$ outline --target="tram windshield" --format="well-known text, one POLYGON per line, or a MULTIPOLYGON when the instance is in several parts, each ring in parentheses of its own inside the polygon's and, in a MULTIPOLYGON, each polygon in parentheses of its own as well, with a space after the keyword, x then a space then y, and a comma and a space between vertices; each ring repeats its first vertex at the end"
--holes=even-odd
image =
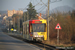
POLYGON ((32 24, 32 28, 33 32, 45 32, 46 24, 32 24))

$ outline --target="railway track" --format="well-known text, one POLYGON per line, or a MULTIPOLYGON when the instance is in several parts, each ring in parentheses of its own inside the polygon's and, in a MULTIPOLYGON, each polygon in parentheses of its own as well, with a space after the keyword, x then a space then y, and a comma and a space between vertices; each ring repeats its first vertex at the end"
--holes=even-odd
POLYGON ((64 50, 66 49, 62 49, 60 48, 58 49, 54 46, 42 43, 43 42, 39 42, 29 41, 27 40, 22 38, 22 37, 15 36, 13 35, 9 35, 15 38, 19 39, 32 45, 38 46, 39 47, 45 50, 64 50))
POLYGON ((33 42, 35 43, 31 43, 42 48, 46 50, 55 50, 56 48, 56 47, 49 45, 43 43, 37 42, 33 42))

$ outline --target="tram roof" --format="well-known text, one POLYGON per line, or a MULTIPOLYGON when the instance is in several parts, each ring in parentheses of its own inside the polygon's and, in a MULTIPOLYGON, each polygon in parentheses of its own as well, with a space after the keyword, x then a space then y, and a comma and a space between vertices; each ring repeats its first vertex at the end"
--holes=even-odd
MULTIPOLYGON (((23 22, 34 21, 42 21, 38 19, 34 19, 36 20, 29 20, 23 22)), ((45 20, 44 18, 43 20, 45 20)))
POLYGON ((41 20, 37 19, 35 20, 28 20, 22 23, 27 23, 35 21, 42 21, 44 24, 46 20, 44 19, 41 20))

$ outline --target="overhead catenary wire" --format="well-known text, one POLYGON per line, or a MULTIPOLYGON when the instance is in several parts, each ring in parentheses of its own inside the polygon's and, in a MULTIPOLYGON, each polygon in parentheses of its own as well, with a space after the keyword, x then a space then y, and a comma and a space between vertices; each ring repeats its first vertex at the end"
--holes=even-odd
MULTIPOLYGON (((41 4, 42 5, 41 3, 43 3, 43 6, 37 10, 39 11, 37 12, 42 12, 47 6, 48 3, 45 4, 42 0, 39 0, 42 2, 39 2, 36 0, 37 2, 38 3, 33 6, 36 6, 41 4)), ((24 8, 20 8, 20 10, 26 10, 28 6, 28 5, 23 9, 24 8)), ((31 3, 33 1, 34 4, 34 0, 30 0, 31 3)), ((50 0, 50 3, 53 3, 57 1, 51 2, 50 0)), ((62 0, 58 0, 60 1, 62 0)))
POLYGON ((39 0, 46 6, 48 6, 41 0, 39 0))
POLYGON ((44 9, 47 7, 43 6, 39 9, 38 8, 39 11, 37 12, 41 12, 45 10, 44 9))
POLYGON ((34 6, 40 5, 44 4, 43 5, 42 7, 38 9, 38 12, 42 12, 47 6, 47 2, 46 4, 41 0, 40 1, 42 2, 39 2, 36 0, 37 2, 37 4, 34 4, 34 0, 31 0, 32 3, 33 1, 34 6))
POLYGON ((53 3, 63 1, 61 0, 56 0, 52 2, 50 0, 50 3, 53 3))
MULTIPOLYGON (((49 6, 47 5, 48 3, 45 4, 42 0, 40 0, 45 6, 49 6)), ((48 4, 53 3, 55 3, 57 0, 53 1, 52 3, 51 0, 49 1, 50 3, 48 4)), ((58 0, 59 3, 59 1, 63 1, 62 0, 58 0)))
POLYGON ((35 5, 33 6, 42 5, 41 2, 39 2, 36 0, 37 4, 33 4, 35 5))
MULTIPOLYGON (((41 0, 39 1, 42 1, 40 2, 39 2, 36 0, 37 1, 38 3, 33 6, 42 5, 41 3, 42 2, 44 4, 43 5, 47 6, 47 2, 46 4, 41 0)), ((24 8, 19 8, 19 10, 26 10, 28 5, 24 8)), ((60 2, 58 1, 63 1, 61 0, 56 0, 52 2, 50 0, 50 3, 55 3, 56 1, 60 2)), ((32 2, 32 0, 29 1, 32 2)), ((34 2, 34 0, 33 0, 33 4, 34 2)), ((39 9, 41 9, 40 7, 39 9)))
MULTIPOLYGON (((43 4, 43 6, 37 10, 39 11, 37 12, 42 12, 45 8, 45 7, 49 6, 47 5, 48 3, 45 4, 42 0, 40 0, 43 4)), ((57 1, 58 2, 63 0, 56 0, 52 2, 50 1, 52 0, 48 1, 51 3, 48 4, 53 3, 55 3, 57 1)))
MULTIPOLYGON (((44 10, 46 7, 45 5, 44 5, 37 10, 40 12, 44 10), (40 10, 41 11, 39 11, 39 10, 40 10)), ((46 4, 47 4, 47 3, 46 2, 46 4)))

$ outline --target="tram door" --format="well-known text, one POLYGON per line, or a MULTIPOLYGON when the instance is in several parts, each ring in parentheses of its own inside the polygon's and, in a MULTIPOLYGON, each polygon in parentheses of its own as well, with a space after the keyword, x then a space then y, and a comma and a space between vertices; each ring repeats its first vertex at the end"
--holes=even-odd
POLYGON ((29 39, 29 24, 26 25, 27 29, 26 32, 27 36, 28 41, 29 39))

